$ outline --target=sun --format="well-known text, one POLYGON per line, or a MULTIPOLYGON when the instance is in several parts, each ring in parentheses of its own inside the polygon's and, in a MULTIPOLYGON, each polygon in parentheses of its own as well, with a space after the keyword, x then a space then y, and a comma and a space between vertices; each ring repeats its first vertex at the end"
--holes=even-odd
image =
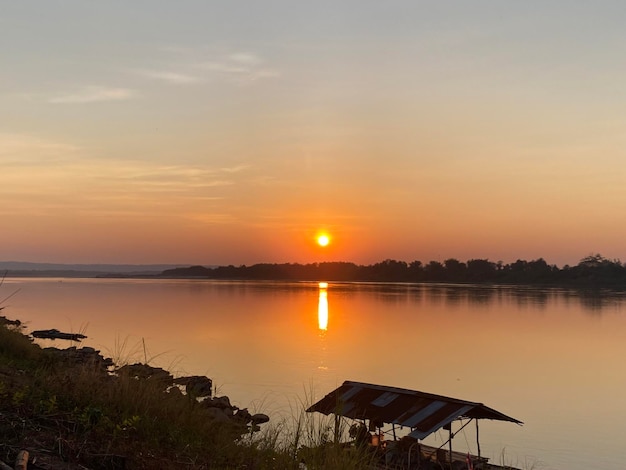
POLYGON ((324 247, 328 246, 330 242, 330 238, 329 235, 325 234, 321 234, 319 235, 318 235, 316 240, 318 245, 322 247, 324 247))

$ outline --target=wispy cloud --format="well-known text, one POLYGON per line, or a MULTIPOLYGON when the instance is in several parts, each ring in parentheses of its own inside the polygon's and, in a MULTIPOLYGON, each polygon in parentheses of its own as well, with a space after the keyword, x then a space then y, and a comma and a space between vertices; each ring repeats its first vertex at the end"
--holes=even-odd
POLYGON ((67 213, 80 214, 90 218, 96 214, 130 218, 134 220, 149 218, 182 218, 205 224, 225 223, 233 218, 222 201, 230 200, 239 193, 237 186, 241 183, 245 165, 214 167, 203 164, 165 164, 152 161, 103 159, 90 156, 88 150, 65 142, 35 135, 0 133, 0 160, 3 165, 2 185, 0 185, 0 200, 11 201, 0 208, 0 216, 28 214, 44 217, 65 217, 67 213))
POLYGON ((70 159, 71 157, 75 157, 80 148, 71 144, 56 141, 32 135, 0 133, 0 157, 2 160, 3 167, 15 165, 20 166, 38 165, 45 162, 57 162, 70 159))
POLYGON ((255 66, 261 64, 263 61, 260 57, 250 53, 244 52, 237 52, 229 55, 228 57, 231 61, 242 64, 245 64, 249 66, 255 66))
MULTIPOLYGON (((198 223, 210 223, 209 219, 200 221, 214 212, 222 213, 224 209, 221 202, 229 193, 224 194, 224 186, 233 182, 212 181, 190 183, 184 178, 173 177, 169 180, 154 181, 144 178, 127 179, 109 162, 92 161, 62 165, 54 164, 42 165, 39 171, 26 167, 9 167, 3 176, 3 184, 0 188, 0 196, 2 200, 11 202, 0 207, 0 216, 20 216, 27 213, 34 217, 66 217, 69 213, 78 214, 87 218, 104 215, 135 220, 155 218, 166 219, 198 219, 198 223)), ((225 217, 219 216, 211 223, 217 223, 225 217)))
POLYGON ((234 184, 232 180, 224 179, 220 175, 224 170, 215 170, 207 168, 188 166, 171 166, 141 167, 125 167, 123 171, 117 172, 116 178, 120 181, 124 181, 147 190, 153 190, 157 188, 161 190, 178 190, 184 187, 185 191, 222 186, 228 186, 234 184))
POLYGON ((231 223, 238 219, 231 214, 225 213, 191 213, 186 215, 187 218, 201 224, 206 225, 215 225, 231 223))
POLYGON ((276 70, 266 66, 264 61, 261 57, 251 53, 245 52, 235 52, 221 57, 216 60, 210 60, 196 64, 198 69, 218 74, 231 79, 238 83, 244 83, 261 79, 279 77, 280 73, 276 70))
POLYGON ((144 77, 175 85, 187 85, 208 82, 213 82, 217 79, 238 84, 244 84, 262 79, 275 78, 281 75, 279 71, 269 66, 264 58, 248 51, 218 51, 213 48, 200 48, 166 47, 163 51, 174 56, 174 61, 154 67, 148 67, 132 72, 144 77))
POLYGON ((132 89, 99 86, 87 86, 75 91, 56 95, 49 98, 48 102, 54 104, 78 104, 127 100, 135 97, 135 93, 132 89))
POLYGON ((156 80, 167 82, 173 84, 184 85, 197 83, 202 81, 201 78, 190 74, 170 71, 143 70, 138 72, 140 75, 156 80))
POLYGON ((227 173, 236 173, 240 172, 249 168, 249 165, 245 165, 241 164, 243 165, 239 165, 231 167, 226 167, 220 168, 220 171, 227 173))

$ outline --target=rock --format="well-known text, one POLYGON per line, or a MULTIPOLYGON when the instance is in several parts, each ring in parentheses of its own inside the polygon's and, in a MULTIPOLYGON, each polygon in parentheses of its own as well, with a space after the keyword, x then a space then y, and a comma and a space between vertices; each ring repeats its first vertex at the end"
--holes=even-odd
POLYGON ((252 416, 247 409, 248 408, 238 409, 237 411, 234 415, 234 419, 246 424, 250 422, 252 418, 252 416))
POLYGON ((183 396, 182 392, 179 387, 173 386, 171 387, 169 387, 166 391, 170 396, 178 398, 183 396))
POLYGON ((251 416, 251 421, 253 425, 256 425, 265 423, 269 422, 270 419, 268 415, 260 413, 258 413, 251 416))
POLYGON ((114 365, 112 359, 103 357, 98 350, 90 347, 84 347, 79 349, 73 346, 65 349, 52 348, 52 347, 43 349, 46 353, 54 356, 58 359, 69 365, 75 365, 92 366, 97 370, 101 370, 103 373, 108 371, 108 369, 114 365))
POLYGON ((161 382, 164 384, 173 385, 173 376, 167 371, 162 368, 149 366, 150 365, 139 363, 127 365, 120 367, 117 371, 118 375, 128 375, 129 377, 137 379, 150 380, 157 382, 161 382))
POLYGON ((205 376, 191 376, 174 379, 174 383, 178 385, 184 385, 186 394, 195 398, 210 397, 212 394, 212 380, 205 376))
MULTIPOLYGON (((12 320, 6 319, 8 318, 4 316, 0 316, 0 325, 8 325, 20 327, 22 324, 20 320, 12 320)), ((5 307, 0 307, 0 311, 1 309, 5 307)))
POLYGON ((213 419, 220 422, 229 422, 232 420, 231 419, 228 415, 224 413, 223 409, 214 407, 212 408, 208 408, 206 411, 210 419, 213 419))
POLYGON ((222 408, 228 408, 232 409, 232 406, 228 397, 226 396, 222 396, 224 397, 215 397, 211 399, 202 402, 204 406, 211 408, 211 407, 222 408))
POLYGON ((69 333, 61 332, 56 329, 50 329, 48 330, 37 330, 32 332, 31 335, 36 338, 49 339, 60 339, 73 341, 78 342, 88 337, 84 335, 77 333, 69 333))

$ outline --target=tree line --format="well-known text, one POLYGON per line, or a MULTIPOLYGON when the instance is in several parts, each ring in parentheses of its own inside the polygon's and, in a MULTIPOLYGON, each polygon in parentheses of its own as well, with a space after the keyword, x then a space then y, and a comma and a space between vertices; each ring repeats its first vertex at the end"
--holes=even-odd
POLYGON ((487 259, 472 259, 464 262, 451 258, 442 262, 432 261, 425 264, 420 261, 407 262, 389 259, 370 265, 359 265, 348 262, 325 262, 305 264, 291 263, 276 264, 266 263, 236 266, 231 265, 210 268, 202 266, 169 269, 162 272, 161 277, 196 277, 212 279, 245 280, 357 281, 374 282, 427 282, 450 283, 487 283, 520 284, 626 287, 626 265, 617 259, 612 260, 605 258, 598 253, 584 258, 575 266, 566 265, 560 268, 553 264, 549 264, 542 258, 530 261, 518 260, 512 263, 493 262, 487 259))

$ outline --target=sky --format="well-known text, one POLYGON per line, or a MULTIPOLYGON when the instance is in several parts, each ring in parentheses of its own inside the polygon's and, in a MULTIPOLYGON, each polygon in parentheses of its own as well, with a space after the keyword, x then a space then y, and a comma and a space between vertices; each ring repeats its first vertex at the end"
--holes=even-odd
POLYGON ((369 264, 392 258, 405 261, 485 258, 505 262, 541 258, 556 265, 573 264, 591 253, 626 260, 626 19, 626 3, 619 1, 384 1, 169 1, 149 0, 92 2, 68 0, 0 2, 0 259, 32 262, 230 264, 341 261, 369 264), (325 230, 332 240, 327 247, 316 246, 314 237, 325 230))

